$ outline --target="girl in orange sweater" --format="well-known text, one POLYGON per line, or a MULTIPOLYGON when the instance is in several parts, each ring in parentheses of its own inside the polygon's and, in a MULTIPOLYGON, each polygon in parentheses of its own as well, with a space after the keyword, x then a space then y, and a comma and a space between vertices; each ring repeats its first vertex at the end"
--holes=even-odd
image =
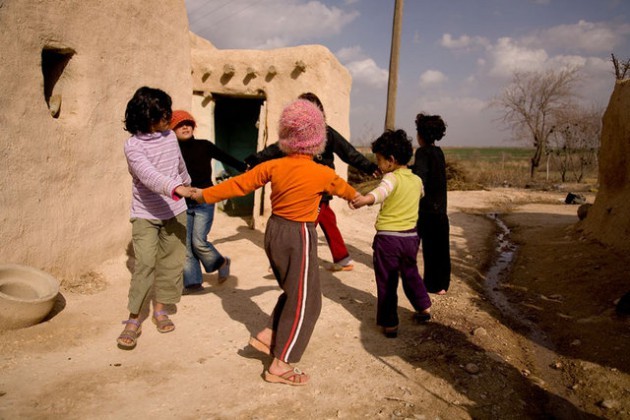
POLYGON ((272 215, 268 221, 265 233, 265 250, 276 279, 283 292, 279 297, 266 327, 250 340, 250 344, 257 349, 273 356, 273 360, 263 376, 269 382, 297 385, 306 385, 310 376, 289 364, 299 362, 309 342, 321 309, 321 294, 318 267, 316 222, 320 200, 323 194, 335 195, 350 201, 360 195, 330 168, 313 162, 313 156, 322 152, 325 146, 326 126, 323 114, 312 102, 297 99, 282 111, 279 127, 279 147, 288 156, 261 163, 249 171, 212 187, 197 191, 192 197, 200 202, 215 203, 228 198, 243 196, 271 182, 272 215))

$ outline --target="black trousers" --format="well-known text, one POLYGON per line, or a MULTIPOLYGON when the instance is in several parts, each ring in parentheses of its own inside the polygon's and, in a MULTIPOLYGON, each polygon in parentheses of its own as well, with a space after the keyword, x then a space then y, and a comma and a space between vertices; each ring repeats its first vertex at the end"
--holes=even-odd
POLYGON ((436 293, 442 290, 448 290, 450 283, 451 271, 450 248, 450 226, 447 214, 421 212, 418 219, 417 230, 422 243, 422 249, 424 264, 424 272, 423 277, 426 289, 431 293, 436 293))

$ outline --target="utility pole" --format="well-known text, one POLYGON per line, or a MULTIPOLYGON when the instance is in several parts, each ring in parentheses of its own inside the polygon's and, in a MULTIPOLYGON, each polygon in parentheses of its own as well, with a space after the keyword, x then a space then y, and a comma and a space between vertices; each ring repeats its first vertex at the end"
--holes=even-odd
POLYGON ((398 76, 399 46, 400 48, 400 36, 402 23, 403 5, 404 0, 395 0, 395 7, 392 34, 389 71, 386 115, 385 122, 385 129, 395 129, 396 105, 397 84, 398 76))

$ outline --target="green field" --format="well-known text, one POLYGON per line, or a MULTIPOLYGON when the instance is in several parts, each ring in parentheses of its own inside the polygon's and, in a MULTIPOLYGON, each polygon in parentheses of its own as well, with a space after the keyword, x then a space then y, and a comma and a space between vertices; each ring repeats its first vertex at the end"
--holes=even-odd
MULTIPOLYGON (((562 182, 579 182, 596 184, 597 180, 597 165, 595 160, 578 171, 574 166, 565 170, 565 181, 560 173, 561 157, 553 153, 543 156, 533 179, 530 174, 531 159, 534 154, 534 148, 512 147, 443 147, 447 165, 448 188, 452 190, 463 189, 478 189, 488 187, 529 187, 533 185, 544 186, 553 185, 562 182), (583 175, 579 181, 576 176, 579 171, 583 175)), ((373 181, 370 176, 361 173, 350 166, 348 174, 350 180, 355 186, 367 182, 369 187, 373 187, 373 181)), ((360 150, 368 159, 375 161, 373 154, 367 148, 360 150)), ((580 154, 576 153, 573 159, 580 158, 580 154)))
POLYGON ((443 150, 448 161, 450 159, 463 161, 474 160, 480 160, 488 162, 501 162, 509 160, 520 160, 529 161, 535 150, 531 148, 505 147, 444 147, 443 150))

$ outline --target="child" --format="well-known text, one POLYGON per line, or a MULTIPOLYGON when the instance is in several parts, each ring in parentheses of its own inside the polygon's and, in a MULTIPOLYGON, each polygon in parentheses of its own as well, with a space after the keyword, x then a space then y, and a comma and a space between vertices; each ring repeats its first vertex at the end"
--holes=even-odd
MULTIPOLYGON (((359 152, 340 134, 333 127, 326 125, 326 145, 322 153, 314 157, 315 162, 322 164, 334 169, 335 154, 343 161, 366 174, 376 177, 380 175, 378 167, 359 152)), ((322 196, 317 222, 323 231, 332 255, 333 263, 330 267, 329 271, 351 271, 355 266, 337 224, 336 216, 330 205, 331 196, 326 194, 322 196)), ((246 163, 252 167, 264 161, 284 156, 284 155, 275 142, 258 153, 245 158, 246 163)), ((315 104, 324 113, 323 105, 318 97, 313 93, 307 92, 300 95, 298 99, 305 99, 315 104)))
POLYGON ((196 192, 193 196, 198 201, 211 203, 232 197, 243 196, 271 181, 272 215, 267 224, 265 235, 265 250, 274 274, 283 292, 279 297, 266 328, 250 339, 250 344, 259 350, 273 355, 273 360, 265 372, 264 379, 269 382, 297 385, 305 385, 309 380, 309 376, 289 364, 299 361, 307 346, 321 309, 321 295, 318 270, 316 221, 321 194, 334 194, 349 201, 359 194, 330 168, 313 162, 313 156, 322 152, 325 145, 326 127, 323 115, 317 106, 306 100, 295 100, 282 111, 279 127, 279 147, 288 156, 263 162, 247 172, 223 182, 219 185, 196 192))
POLYGON ((373 190, 364 196, 359 196, 352 201, 352 207, 356 208, 382 202, 375 226, 377 231, 373 243, 373 261, 377 286, 377 325, 381 326, 386 337, 394 339, 397 335, 399 322, 397 312, 397 291, 399 274, 402 279, 404 292, 416 311, 413 318, 417 322, 425 322, 431 319, 430 310, 431 302, 418 271, 416 258, 419 246, 419 239, 416 232, 416 224, 419 203, 422 193, 422 181, 405 166, 411 158, 413 152, 411 143, 403 130, 392 131, 387 129, 371 146, 376 156, 378 167, 384 175, 380 184, 373 190))
POLYGON ((125 129, 133 135, 125 142, 124 150, 132 180, 132 196, 131 211, 132 237, 135 256, 135 265, 128 296, 129 319, 123 322, 125 328, 116 341, 120 349, 134 349, 142 329, 139 314, 153 287, 155 294, 154 310, 152 319, 160 333, 172 332, 175 327, 164 309, 164 305, 179 303, 182 287, 181 281, 185 251, 186 223, 186 203, 180 197, 190 197, 193 191, 189 186, 191 180, 179 150, 175 135, 169 128, 171 113, 171 98, 162 90, 143 87, 137 90, 127 105, 125 116, 125 129))
MULTIPOLYGON (((207 238, 213 222, 215 208, 215 204, 200 204, 188 199, 187 221, 186 258, 184 266, 184 293, 194 293, 203 290, 203 281, 200 262, 208 274, 217 270, 220 284, 229 278, 231 258, 222 256, 207 238)), ((220 149, 210 141, 206 140, 194 139, 194 132, 196 123, 192 115, 183 110, 175 110, 171 119, 171 128, 176 134, 181 152, 192 181, 191 185, 196 188, 206 188, 213 185, 211 160, 216 159, 231 166, 241 172, 246 170, 246 164, 238 160, 220 149)))
POLYGON ((422 243, 422 248, 424 264, 424 281, 428 292, 440 295, 446 294, 450 284, 451 268, 449 234, 449 220, 447 214, 447 187, 445 158, 441 148, 434 144, 445 135, 446 125, 439 115, 426 115, 421 113, 416 116, 417 139, 420 146, 416 151, 414 163, 410 168, 423 182, 425 195, 420 202, 417 230, 422 243))

